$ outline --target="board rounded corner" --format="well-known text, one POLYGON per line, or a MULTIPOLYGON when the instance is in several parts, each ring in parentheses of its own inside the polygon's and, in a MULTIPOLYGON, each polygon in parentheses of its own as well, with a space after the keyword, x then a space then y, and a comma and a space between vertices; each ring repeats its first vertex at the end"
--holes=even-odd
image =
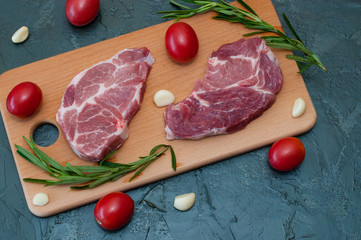
POLYGON ((50 211, 48 209, 46 206, 40 207, 35 206, 30 203, 28 203, 28 208, 31 213, 36 216, 42 218, 48 217, 52 215, 54 214, 50 211))

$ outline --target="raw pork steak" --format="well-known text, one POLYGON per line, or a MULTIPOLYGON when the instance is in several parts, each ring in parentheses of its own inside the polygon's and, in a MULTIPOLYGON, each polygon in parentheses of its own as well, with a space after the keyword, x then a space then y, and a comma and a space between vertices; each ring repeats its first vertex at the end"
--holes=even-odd
POLYGON ((166 126, 167 139, 197 139, 208 136, 214 135, 231 133, 242 129, 252 120, 258 117, 275 102, 275 95, 281 88, 283 81, 282 73, 277 60, 274 55, 261 38, 251 38, 247 40, 241 39, 233 43, 226 44, 222 46, 209 57, 207 71, 203 80, 198 80, 195 82, 194 89, 190 96, 178 103, 168 106, 164 113, 166 126))
POLYGON ((71 147, 78 156, 84 159, 94 161, 99 161, 116 149, 127 139, 129 131, 127 126, 135 113, 139 110, 145 89, 145 83, 153 63, 154 59, 147 48, 124 49, 108 60, 97 64, 83 71, 75 76, 67 88, 63 97, 61 106, 57 113, 57 120, 61 127, 71 147))

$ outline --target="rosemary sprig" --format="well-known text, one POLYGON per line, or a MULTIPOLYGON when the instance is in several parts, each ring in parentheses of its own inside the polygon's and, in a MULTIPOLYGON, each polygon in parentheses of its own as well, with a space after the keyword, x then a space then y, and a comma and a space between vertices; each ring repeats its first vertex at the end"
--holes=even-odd
POLYGON ((250 36, 263 33, 273 33, 278 36, 262 36, 268 46, 275 48, 285 49, 302 52, 304 56, 287 55, 286 58, 297 61, 301 68, 300 73, 302 73, 310 66, 315 65, 326 71, 327 70, 320 60, 318 56, 306 47, 292 26, 285 14, 282 15, 288 27, 294 36, 296 38, 291 38, 275 27, 260 19, 260 18, 254 10, 242 0, 237 0, 246 10, 238 8, 222 0, 183 0, 181 1, 191 3, 199 7, 194 9, 183 5, 173 0, 169 0, 170 3, 180 8, 179 10, 160 11, 159 14, 164 14, 161 18, 171 18, 177 20, 190 17, 212 11, 218 13, 213 19, 225 20, 230 22, 241 23, 247 28, 256 30, 258 30, 250 33, 244 34, 244 36, 250 36))
POLYGON ((174 151, 171 145, 160 144, 156 146, 151 150, 149 155, 131 163, 123 164, 105 161, 105 160, 115 153, 115 151, 110 154, 104 159, 100 161, 98 166, 75 166, 67 162, 65 167, 50 157, 38 148, 32 138, 28 139, 23 137, 34 153, 33 154, 24 148, 18 145, 15 145, 17 152, 21 157, 39 167, 49 173, 49 175, 56 178, 58 180, 52 180, 28 178, 23 178, 24 181, 29 182, 45 184, 45 186, 71 184, 71 189, 86 189, 95 187, 110 181, 114 181, 132 171, 136 171, 129 181, 133 180, 136 177, 148 166, 162 155, 169 149, 171 153, 173 171, 176 171, 176 159, 174 151))

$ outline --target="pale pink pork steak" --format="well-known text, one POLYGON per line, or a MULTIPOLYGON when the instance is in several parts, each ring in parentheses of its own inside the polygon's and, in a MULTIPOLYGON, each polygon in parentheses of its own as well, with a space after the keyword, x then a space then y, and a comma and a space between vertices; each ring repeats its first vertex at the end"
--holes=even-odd
POLYGON ((67 88, 63 97, 62 102, 56 116, 61 128, 74 152, 81 158, 92 161, 99 161, 116 149, 120 147, 127 138, 129 133, 128 126, 131 119, 140 108, 144 93, 146 80, 152 66, 154 59, 147 48, 124 49, 110 59, 99 63, 83 71, 74 77, 67 88))
POLYGON ((233 43, 226 44, 221 47, 210 55, 206 72, 204 79, 200 79, 195 82, 193 91, 187 98, 180 102, 167 107, 164 114, 165 119, 167 139, 198 139, 208 136, 232 133, 245 128, 248 123, 259 116, 275 102, 275 94, 280 91, 283 81, 283 76, 277 60, 272 52, 261 38, 251 38, 249 39, 241 39, 233 43))

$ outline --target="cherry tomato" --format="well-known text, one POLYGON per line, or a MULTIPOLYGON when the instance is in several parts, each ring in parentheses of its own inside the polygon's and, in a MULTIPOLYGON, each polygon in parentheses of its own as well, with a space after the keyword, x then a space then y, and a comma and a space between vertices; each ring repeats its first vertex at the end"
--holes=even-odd
POLYGON ((70 23, 71 23, 76 26, 84 26, 88 24, 94 20, 98 13, 99 9, 99 0, 67 0, 66 3, 65 8, 65 12, 66 16, 70 23))
POLYGON ((191 61, 196 55, 198 51, 199 45, 198 39, 196 34, 193 28, 189 24, 182 22, 178 22, 171 25, 166 32, 165 41, 166 48, 169 55, 173 60, 179 63, 185 63, 191 61))
POLYGON ((295 168, 301 164, 305 157, 305 149, 303 144, 298 138, 292 137, 289 137, 278 140, 271 146, 268 157, 270 165, 275 169, 281 171, 287 171, 291 170, 295 168))
POLYGON ((20 118, 25 118, 30 116, 35 113, 35 112, 39 107, 42 100, 42 92, 40 88, 35 84, 31 82, 22 82, 14 87, 10 92, 7 97, 6 104, 8 111, 12 114, 20 118))
POLYGON ((114 230, 119 228, 123 226, 128 223, 132 216, 134 211, 134 202, 130 196, 124 193, 120 192, 113 192, 106 195, 102 198, 99 201, 95 206, 94 215, 97 222, 102 228, 109 230, 114 230))

